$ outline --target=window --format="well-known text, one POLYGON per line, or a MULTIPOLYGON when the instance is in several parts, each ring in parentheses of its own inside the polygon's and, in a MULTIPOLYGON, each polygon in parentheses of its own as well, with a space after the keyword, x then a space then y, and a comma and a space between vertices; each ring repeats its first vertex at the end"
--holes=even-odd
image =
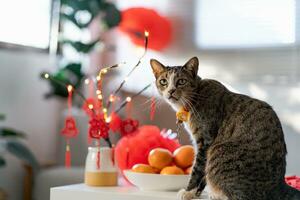
POLYGON ((1 28, 0 33, 0 42, 10 43, 14 44, 27 46, 45 49, 49 47, 50 30, 51 6, 51 0, 7 0, 0 2, 0 24, 1 28))
POLYGON ((203 48, 239 48, 268 47, 294 45, 296 39, 296 0, 245 0, 247 1, 235 0, 220 1, 218 0, 197 0, 196 23, 196 42, 198 47, 203 48))

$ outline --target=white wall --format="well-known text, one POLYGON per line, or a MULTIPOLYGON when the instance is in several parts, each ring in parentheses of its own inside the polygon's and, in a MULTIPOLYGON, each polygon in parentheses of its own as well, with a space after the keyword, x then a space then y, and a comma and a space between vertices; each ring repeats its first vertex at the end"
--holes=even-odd
MULTIPOLYGON (((42 95, 49 90, 46 82, 40 79, 39 75, 42 70, 55 70, 55 59, 50 57, 45 53, 29 52, 12 50, 0 49, 0 112, 6 114, 6 120, 0 124, 2 126, 12 127, 27 133, 27 138, 26 142, 37 157, 40 162, 53 161, 56 155, 56 138, 59 133, 57 132, 58 126, 58 120, 60 104, 57 100, 45 100, 42 95)), ((0 187, 4 187, 9 193, 9 199, 14 200, 21 199, 22 189, 22 169, 18 160, 6 154, 5 157, 8 158, 8 164, 6 168, 0 168, 0 187)))
MULTIPOLYGON (((273 106, 283 123, 288 150, 288 159, 287 174, 300 174, 300 160, 297 154, 300 150, 299 144, 300 140, 300 71, 299 67, 300 61, 299 47, 275 49, 245 50, 238 50, 220 51, 205 51, 197 49, 195 42, 195 24, 197 19, 195 17, 195 4, 196 0, 181 1, 159 0, 148 1, 128 0, 118 0, 121 10, 133 6, 145 6, 150 8, 154 8, 162 15, 166 16, 172 21, 174 34, 172 44, 161 52, 148 51, 142 63, 128 81, 124 88, 131 92, 137 92, 145 85, 154 81, 151 68, 149 62, 149 58, 155 58, 159 60, 163 63, 171 66, 184 64, 190 58, 194 56, 198 56, 200 60, 199 75, 203 78, 209 78, 216 79, 231 86, 241 93, 247 94, 253 97, 264 100, 273 106)), ((118 37, 117 59, 119 62, 126 61, 127 65, 121 68, 121 76, 125 76, 128 71, 137 61, 141 53, 126 37, 118 37)), ((157 95, 155 88, 147 90, 148 95, 157 95)), ((164 122, 167 125, 171 125, 165 120, 156 120, 164 122)), ((151 43, 151 31, 149 41, 151 43)))

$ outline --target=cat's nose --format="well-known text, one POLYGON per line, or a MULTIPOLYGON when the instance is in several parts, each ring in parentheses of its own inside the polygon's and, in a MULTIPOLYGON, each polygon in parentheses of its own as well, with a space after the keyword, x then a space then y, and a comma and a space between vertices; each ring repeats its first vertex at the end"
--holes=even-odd
POLYGON ((171 89, 167 92, 171 95, 175 92, 176 89, 171 89))

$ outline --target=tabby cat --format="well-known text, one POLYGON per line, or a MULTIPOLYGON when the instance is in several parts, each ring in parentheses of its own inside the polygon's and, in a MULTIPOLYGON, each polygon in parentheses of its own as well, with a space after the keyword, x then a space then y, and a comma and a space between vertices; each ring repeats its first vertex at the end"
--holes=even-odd
POLYGON ((161 96, 177 111, 183 108, 190 113, 190 119, 184 124, 192 138, 197 151, 193 169, 189 183, 186 189, 182 189, 178 194, 179 199, 184 200, 188 200, 199 197, 205 186, 209 187, 211 199, 246 200, 300 200, 300 191, 292 188, 285 183, 284 178, 286 166, 286 156, 287 152, 283 132, 280 121, 271 106, 264 102, 245 95, 234 93, 230 91, 218 81, 207 79, 202 79, 197 75, 198 69, 198 58, 193 56, 185 65, 171 67, 165 66, 155 59, 151 59, 150 63, 156 79, 156 86, 161 96))

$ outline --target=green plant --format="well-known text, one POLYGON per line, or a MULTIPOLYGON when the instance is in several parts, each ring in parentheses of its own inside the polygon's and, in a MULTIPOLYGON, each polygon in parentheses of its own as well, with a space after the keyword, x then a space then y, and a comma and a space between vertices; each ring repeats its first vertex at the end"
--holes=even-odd
POLYGON ((108 30, 118 25, 121 20, 121 16, 120 12, 113 3, 109 2, 106 0, 61 0, 60 17, 61 15, 60 26, 60 35, 59 46, 62 53, 63 62, 62 66, 58 70, 52 74, 44 71, 41 75, 42 78, 46 78, 45 74, 51 78, 47 78, 48 82, 50 83, 51 89, 45 96, 48 98, 53 96, 57 96, 65 98, 69 95, 65 86, 55 81, 55 80, 59 80, 67 85, 70 84, 74 86, 76 90, 80 89, 82 80, 85 75, 82 70, 83 63, 81 62, 82 56, 87 55, 98 47, 102 41, 99 37, 91 41, 74 41, 68 38, 62 38, 65 23, 70 23, 74 25, 82 32, 88 30, 88 27, 93 20, 98 20, 98 23, 102 25, 103 30, 108 30), (68 60, 68 58, 64 55, 63 50, 67 45, 77 52, 78 57, 77 61, 68 60))
MULTIPOLYGON (((21 138, 25 138, 25 134, 23 132, 19 131, 9 128, 4 127, 0 127, 0 149, 8 152, 15 156, 27 164, 28 164, 33 167, 34 171, 38 170, 39 166, 37 161, 35 157, 31 151, 20 141, 21 138)), ((6 166, 6 162, 3 156, 2 157, 0 153, 0 167, 6 166)), ((0 120, 4 120, 4 115, 0 113, 0 116, 3 116, 0 120)))

